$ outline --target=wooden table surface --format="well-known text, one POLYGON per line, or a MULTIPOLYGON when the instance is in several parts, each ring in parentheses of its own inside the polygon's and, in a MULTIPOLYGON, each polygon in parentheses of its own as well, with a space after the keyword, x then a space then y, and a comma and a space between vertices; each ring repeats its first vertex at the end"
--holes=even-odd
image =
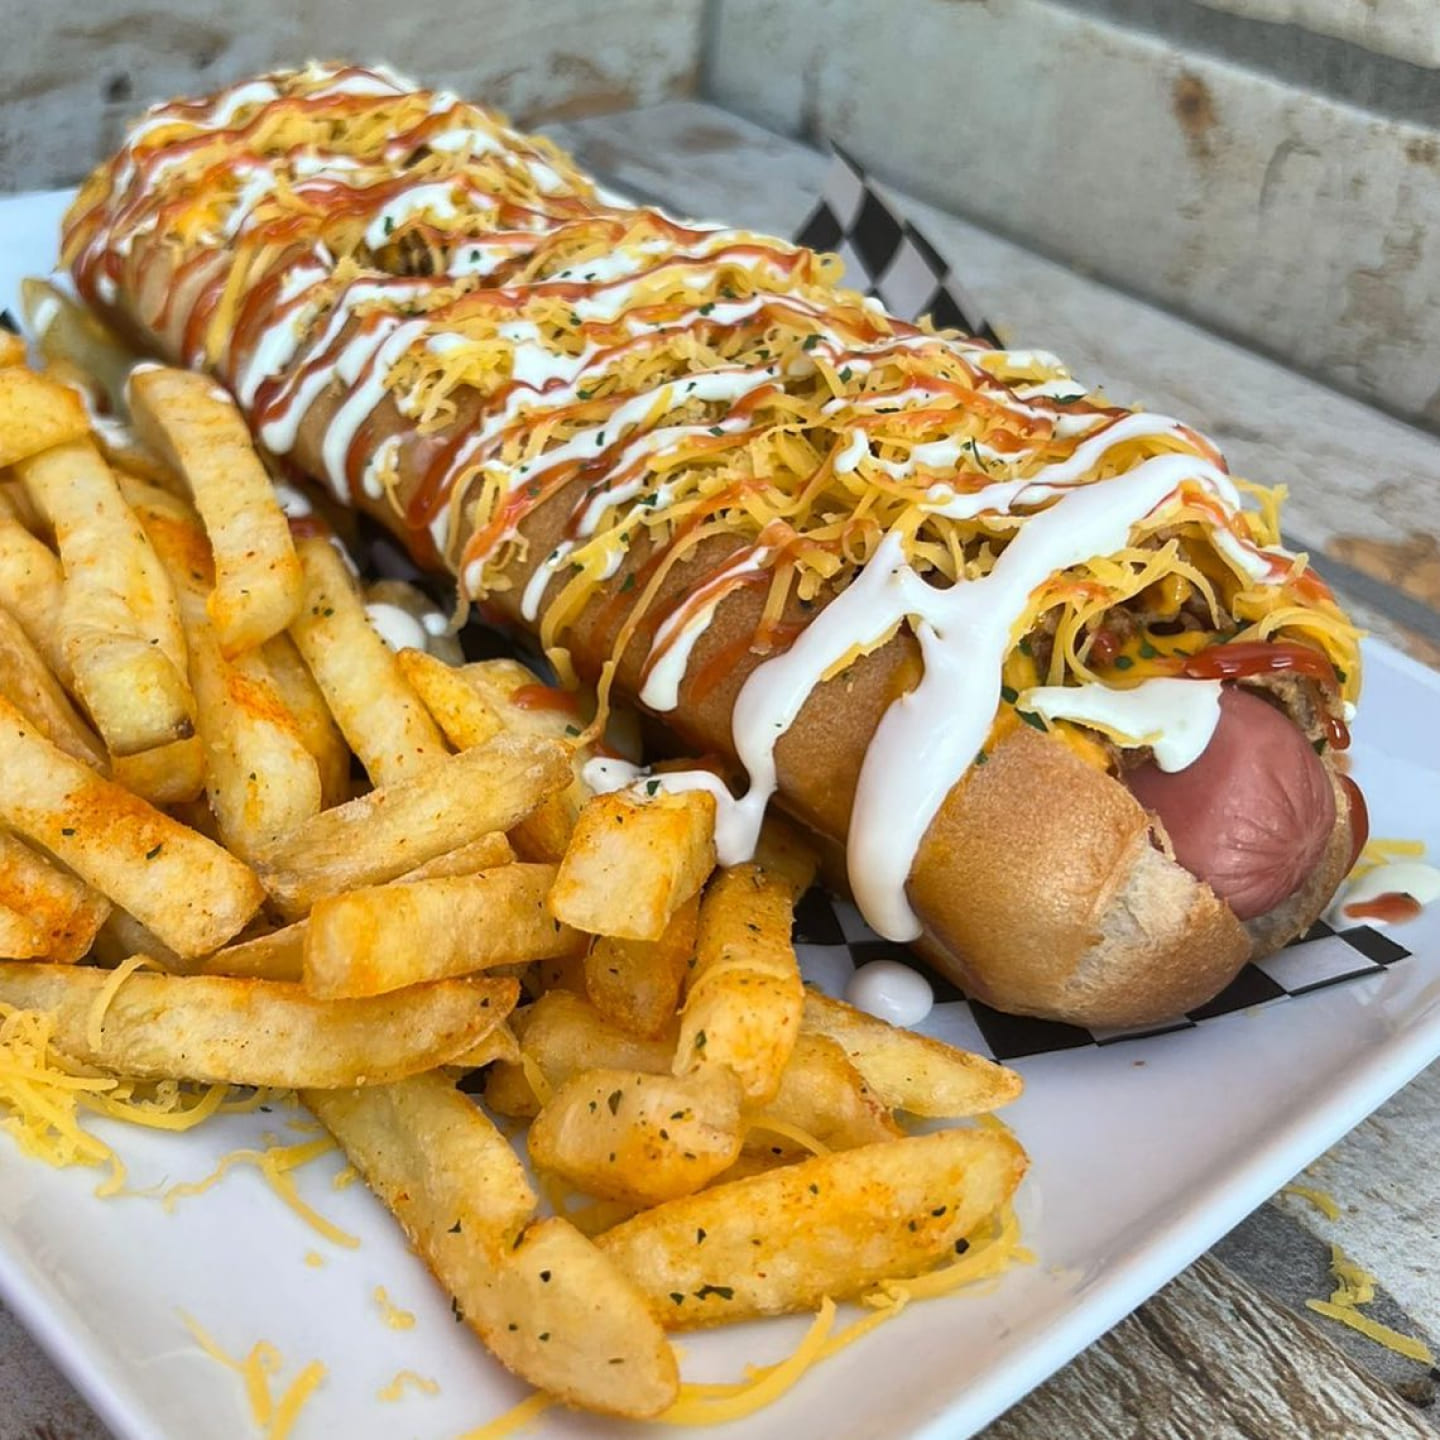
MULTIPOLYGON (((1334 1195, 1341 1212, 1332 1222, 1300 1196, 1277 1195, 1153 1299, 984 1432, 992 1440, 1170 1440, 1360 1440, 1436 1436, 1439 1375, 1305 1309, 1304 1299, 1329 1295, 1331 1242, 1379 1279, 1371 1316, 1440 1348, 1440 1068, 1432 1066, 1298 1179, 1334 1195)), ((1056 350, 1087 382, 1102 383, 1113 397, 1182 416, 1219 440, 1237 471, 1290 486, 1285 526, 1291 546, 1313 552, 1359 622, 1428 664, 1440 665, 1440 440, 926 205, 906 200, 902 207, 940 246, 1004 336, 1056 350)), ((785 234, 793 231, 818 194, 826 162, 815 152, 701 103, 680 103, 562 126, 554 132, 591 170, 671 209, 785 234)), ((0 1308, 0 1440, 103 1440, 107 1432, 15 1323, 0 1308)))

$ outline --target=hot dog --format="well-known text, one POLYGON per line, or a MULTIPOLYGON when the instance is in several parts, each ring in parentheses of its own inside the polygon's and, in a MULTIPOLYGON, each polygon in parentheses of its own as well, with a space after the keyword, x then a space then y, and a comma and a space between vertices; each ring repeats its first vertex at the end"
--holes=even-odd
MULTIPOLYGON (((1138 1023, 1194 1007, 1222 988, 1242 963, 1305 930, 1341 879, 1351 849, 1353 804, 1332 762, 1360 679, 1355 632, 1307 564, 1280 548, 1272 502, 1248 510, 1216 447, 1187 426, 1089 396, 1055 358, 905 324, 839 286, 836 261, 774 240, 610 203, 554 149, 447 95, 417 91, 379 70, 315 66, 152 110, 83 189, 66 222, 65 257, 84 296, 134 338, 172 361, 209 368, 231 387, 269 452, 392 526, 424 558, 457 574, 462 598, 535 633, 557 666, 661 717, 679 744, 727 758, 732 787, 705 768, 647 777, 646 784, 715 789, 722 860, 745 859, 771 798, 830 845, 838 873, 877 930, 920 947, 978 997, 1008 1009, 1098 1025, 1138 1023)), ((603 763, 588 772, 600 786, 635 778, 603 763)))

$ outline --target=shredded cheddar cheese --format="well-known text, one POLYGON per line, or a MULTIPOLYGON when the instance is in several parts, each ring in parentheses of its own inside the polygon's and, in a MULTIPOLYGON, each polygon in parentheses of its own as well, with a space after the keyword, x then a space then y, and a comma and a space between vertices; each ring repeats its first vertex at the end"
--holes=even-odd
POLYGON ((383 1321, 390 1329, 405 1330, 413 1329, 417 1319, 413 1313, 393 1304, 385 1287, 377 1286, 372 1295, 380 1309, 383 1321))
POLYGON ((1292 1195, 1306 1201, 1329 1220, 1333 1221, 1338 1219, 1341 1212, 1338 1204, 1330 1193, 1320 1188, 1298 1183, 1292 1183, 1282 1188, 1281 1194, 1292 1195))
POLYGON ((144 1082, 101 1074, 74 1062, 52 1047, 53 1017, 45 1012, 20 1010, 0 1002, 0 1125, 16 1139, 23 1152, 59 1168, 81 1165, 103 1168, 109 1172, 96 1190, 102 1197, 118 1194, 125 1189, 126 1169, 116 1150, 82 1125, 83 1111, 150 1128, 177 1131, 189 1130, 220 1111, 247 1106, 247 1100, 233 1098, 227 1086, 188 1086, 172 1081, 144 1082))
POLYGON ((95 998, 86 1022, 86 1042, 92 1051, 98 1051, 103 1044, 103 1033, 104 1019, 116 995, 127 979, 141 968, 162 969, 153 960, 143 955, 135 955, 121 962, 110 974, 95 998))
POLYGON ((412 1370, 406 1369, 400 1371, 383 1387, 377 1393, 377 1398, 384 1403, 394 1403, 402 1398, 407 1386, 417 1390, 422 1394, 432 1396, 440 1393, 440 1385, 433 1379, 422 1375, 412 1370))
POLYGON ((288 1440, 304 1406, 326 1377, 326 1367, 318 1360, 308 1362, 278 1397, 273 1396, 271 1383, 283 1368, 282 1358, 274 1346, 263 1340, 256 1343, 242 1360, 233 1357, 191 1316, 181 1311, 181 1317, 196 1342, 208 1357, 240 1376, 255 1425, 265 1440, 288 1440))
POLYGON ((831 1153, 831 1148, 817 1137, 800 1127, 768 1114, 760 1114, 752 1119, 749 1129, 763 1131, 789 1140, 816 1155, 825 1155, 831 1153))
POLYGON ((1429 1367, 1435 1365, 1435 1358, 1427 1345, 1418 1338, 1405 1335, 1361 1313, 1360 1308, 1375 1299, 1376 1281, 1370 1273, 1347 1257, 1339 1244, 1331 1244, 1331 1270, 1338 1284, 1328 1300, 1306 1299, 1306 1306, 1314 1312, 1344 1325, 1392 1351, 1429 1367))
POLYGON ((304 1221, 333 1243, 346 1248, 358 1248, 359 1238, 335 1225, 306 1202, 300 1195, 291 1174, 297 1168, 335 1149, 335 1142, 327 1136, 306 1142, 284 1146, 272 1143, 260 1150, 238 1149, 223 1156, 215 1169, 199 1181, 178 1183, 168 1188, 162 1197, 166 1210, 172 1210, 179 1200, 203 1194, 222 1181, 231 1170, 240 1165, 253 1165, 276 1194, 304 1221))
POLYGON ((1344 1325, 1397 1354, 1429 1367, 1435 1364, 1435 1356, 1427 1345, 1417 1338, 1405 1335, 1361 1313, 1353 1306, 1313 1299, 1306 1299, 1307 1308, 1325 1317, 1344 1325))

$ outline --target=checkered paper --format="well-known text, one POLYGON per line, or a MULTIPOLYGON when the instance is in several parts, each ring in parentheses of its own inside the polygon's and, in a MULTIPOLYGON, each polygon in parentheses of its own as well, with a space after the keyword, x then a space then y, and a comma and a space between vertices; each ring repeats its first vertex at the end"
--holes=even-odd
POLYGON ((1361 926, 1338 932, 1318 921, 1304 937, 1264 960, 1247 965, 1220 995, 1191 1013, 1163 1023, 1121 1030, 1101 1030, 1006 1014, 965 996, 953 983, 932 970, 905 946, 876 937, 851 903, 835 900, 818 887, 808 891, 798 906, 793 936, 805 981, 838 998, 857 967, 874 960, 892 959, 923 971, 935 989, 936 1005, 929 1018, 914 1028, 974 1052, 1007 1062, 1056 1051, 1098 1046, 1190 1029, 1221 1016, 1296 997, 1340 983, 1376 975, 1412 953, 1373 927, 1361 926))
POLYGON ((937 326, 959 330, 998 346, 1000 341, 975 302, 954 277, 946 260, 909 220, 898 214, 870 184, 862 166, 832 141, 833 160, 817 205, 795 235, 795 243, 817 250, 837 252, 844 262, 848 284, 878 298, 892 315, 912 321, 928 314, 937 326))

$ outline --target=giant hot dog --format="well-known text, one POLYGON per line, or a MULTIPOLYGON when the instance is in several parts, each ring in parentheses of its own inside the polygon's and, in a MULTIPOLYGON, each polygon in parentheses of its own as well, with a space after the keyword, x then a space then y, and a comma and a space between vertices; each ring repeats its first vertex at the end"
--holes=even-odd
POLYGON ((1195 1007, 1224 985, 1242 963, 1305 930, 1350 863, 1353 805, 1332 761, 1359 681, 1356 633, 1304 561, 1281 549, 1271 499, 1250 510, 1213 444, 1180 423, 1087 396, 1055 358, 905 324, 839 286, 837 262, 768 238, 610 203, 554 149, 449 96, 414 90, 382 70, 314 66, 151 110, 83 189, 66 222, 65 259, 86 299, 151 350, 224 379, 270 453, 388 523, 422 556, 455 572, 463 597, 533 630, 556 662, 663 718, 679 741, 729 758, 733 787, 706 771, 665 773, 660 783, 716 789, 722 859, 745 858, 770 798, 840 851, 851 891, 877 930, 920 945, 973 993, 1004 1008, 1093 1024, 1132 1024, 1195 1007))

